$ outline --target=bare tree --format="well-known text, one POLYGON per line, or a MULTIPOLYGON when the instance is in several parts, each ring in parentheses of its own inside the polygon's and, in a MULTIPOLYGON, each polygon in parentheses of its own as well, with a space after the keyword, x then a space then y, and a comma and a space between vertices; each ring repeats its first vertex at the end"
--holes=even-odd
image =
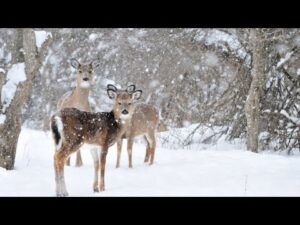
POLYGON ((251 72, 252 80, 245 106, 245 112, 247 123, 247 149, 257 153, 258 149, 259 122, 260 116, 260 101, 264 84, 264 69, 265 65, 264 60, 264 37, 262 29, 252 29, 250 32, 250 41, 252 42, 253 52, 253 61, 252 59, 253 66, 251 72))
MULTIPOLYGON (((15 77, 8 77, 7 73, 3 75, 0 84, 0 89, 2 94, 9 89, 5 86, 11 82, 15 86, 15 92, 12 92, 12 96, 8 102, 3 98, 1 98, 0 107, 2 119, 0 126, 0 132, 1 136, 0 143, 0 166, 9 170, 13 169, 15 160, 17 144, 21 128, 21 111, 29 96, 30 96, 35 76, 42 63, 47 51, 51 38, 48 37, 47 41, 44 42, 39 51, 37 51, 35 34, 33 29, 17 29, 16 33, 17 33, 15 42, 12 51, 13 62, 12 66, 19 65, 19 66, 24 65, 24 69, 19 72, 24 72, 25 76, 17 81, 12 82, 15 77), (3 88, 7 88, 4 91, 3 88)), ((21 76, 19 73, 15 76, 21 76)))
MULTIPOLYGON (((184 143, 188 144, 193 141, 193 134, 199 135, 203 126, 208 128, 219 127, 211 132, 211 137, 203 139, 206 143, 213 143, 224 134, 228 140, 247 137, 247 121, 245 107, 247 98, 247 103, 259 104, 259 111, 248 108, 249 112, 261 117, 259 121, 253 121, 259 125, 257 136, 260 132, 259 146, 261 150, 268 149, 293 151, 300 148, 300 128, 298 120, 300 115, 300 88, 299 67, 300 29, 288 29, 270 28, 261 30, 263 37, 263 43, 261 60, 252 58, 254 45, 254 51, 258 51, 255 38, 250 37, 250 31, 256 32, 259 30, 245 29, 99 29, 66 29, 50 29, 53 36, 53 42, 34 82, 33 92, 22 116, 26 126, 31 128, 48 130, 49 117, 56 109, 55 105, 58 98, 64 93, 71 90, 75 85, 75 75, 69 67, 68 62, 70 58, 75 57, 85 62, 96 58, 100 59, 100 65, 97 69, 94 83, 89 98, 93 111, 103 111, 110 110, 111 106, 106 96, 105 87, 109 83, 125 86, 130 82, 135 84, 143 90, 144 101, 154 105, 160 109, 160 115, 168 128, 178 128, 192 124, 197 124, 198 129, 193 130, 184 143), (258 96, 254 97, 256 84, 255 77, 256 72, 259 67, 263 70, 265 78, 260 91, 259 102, 254 101, 258 96)), ((0 30, 0 48, 6 43, 3 38, 7 34, 0 30)), ((0 57, 1 68, 7 61, 7 57, 0 57)), ((248 116, 248 126, 252 119, 248 116)), ((5 82, 2 75, 0 81, 5 82)))

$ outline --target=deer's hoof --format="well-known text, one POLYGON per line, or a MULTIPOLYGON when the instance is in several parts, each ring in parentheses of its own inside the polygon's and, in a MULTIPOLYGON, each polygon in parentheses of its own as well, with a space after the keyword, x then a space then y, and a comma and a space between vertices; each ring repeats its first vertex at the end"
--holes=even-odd
POLYGON ((68 197, 69 196, 67 192, 59 192, 55 194, 57 195, 55 196, 60 197, 68 197))
POLYGON ((104 186, 101 186, 100 188, 100 192, 106 191, 105 190, 104 186))
POLYGON ((79 167, 83 166, 83 165, 82 161, 81 163, 76 163, 76 165, 74 166, 79 167))

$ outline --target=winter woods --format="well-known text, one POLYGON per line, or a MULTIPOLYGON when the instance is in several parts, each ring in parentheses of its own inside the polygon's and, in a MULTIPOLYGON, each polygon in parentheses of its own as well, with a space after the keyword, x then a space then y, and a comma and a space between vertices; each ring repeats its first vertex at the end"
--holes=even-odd
MULTIPOLYGON (((11 61, 7 63, 7 68, 2 69, 0 88, 1 92, 0 113, 1 122, 0 120, 0 166, 9 169, 13 169, 14 165, 19 134, 20 134, 22 124, 21 117, 21 112, 29 97, 32 91, 34 80, 37 73, 47 53, 47 51, 51 38, 49 38, 40 47, 40 49, 37 49, 36 42, 36 35, 32 29, 17 29, 6 34, 7 41, 11 46, 10 51, 6 49, 8 52, 8 58, 10 55, 11 61), (12 44, 8 41, 11 37, 13 39, 12 44)), ((2 46, 6 46, 4 43, 2 46)))
POLYGON ((111 109, 111 102, 106 98, 105 86, 110 83, 124 87, 131 82, 143 90, 143 101, 154 105, 160 110, 163 126, 169 129, 185 127, 196 124, 192 132, 180 137, 181 147, 197 142, 213 143, 223 136, 228 140, 239 138, 245 140, 248 149, 254 152, 266 149, 283 150, 291 152, 300 148, 299 117, 300 65, 299 61, 300 29, 43 29, 0 29, 0 40, 0 166, 9 169, 13 168, 18 135, 22 125, 36 129, 49 130, 49 116, 56 111, 56 103, 60 96, 75 87, 75 72, 70 65, 70 58, 76 58, 82 62, 98 59, 101 63, 95 70, 95 79, 89 98, 93 111, 107 111, 111 109), (201 135, 203 128, 211 130, 210 135, 196 140, 194 136, 201 135))

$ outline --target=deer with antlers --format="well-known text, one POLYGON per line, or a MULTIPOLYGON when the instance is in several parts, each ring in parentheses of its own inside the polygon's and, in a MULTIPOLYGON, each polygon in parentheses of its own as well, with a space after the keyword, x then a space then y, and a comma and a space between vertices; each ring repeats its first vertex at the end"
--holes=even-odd
MULTIPOLYGON (((90 63, 86 64, 80 64, 77 59, 71 58, 71 66, 77 70, 76 81, 77 83, 76 88, 71 91, 64 94, 58 101, 57 106, 58 110, 61 110, 65 108, 76 108, 82 111, 91 112, 90 105, 88 99, 89 94, 93 81, 94 69, 99 66, 99 61, 95 60, 90 63)), ((82 159, 81 154, 79 149, 76 156, 76 167, 82 166, 82 159)), ((70 165, 70 157, 65 164, 70 165)))
POLYGON ((55 171, 56 193, 57 196, 68 196, 68 193, 66 189, 64 177, 64 169, 65 163, 71 154, 79 150, 82 144, 91 144, 98 145, 101 150, 100 157, 96 160, 94 160, 95 174, 93 186, 93 190, 96 192, 105 190, 105 184, 104 180, 106 159, 108 148, 119 140, 126 131, 131 119, 134 109, 135 101, 141 97, 142 91, 140 90, 136 90, 129 92, 126 90, 119 90, 111 85, 107 87, 108 97, 114 100, 113 109, 111 112, 103 112, 93 113, 79 110, 75 108, 65 108, 52 115, 50 124, 53 137, 55 143, 54 166, 55 171), (100 184, 98 181, 99 169, 101 171, 100 184), (101 163, 101 169, 100 167, 99 160, 101 163))
MULTIPOLYGON (((156 131, 159 121, 159 113, 157 109, 153 106, 149 104, 141 103, 140 104, 136 104, 135 109, 132 116, 129 124, 127 127, 126 131, 122 137, 117 143, 117 159, 116 168, 119 168, 120 164, 120 159, 123 139, 127 139, 127 148, 129 164, 129 168, 132 168, 132 151, 134 138, 138 136, 143 136, 147 146, 146 149, 146 153, 144 161, 145 163, 149 161, 149 165, 152 165, 154 161, 154 157, 156 145, 156 131)), ((127 92, 134 92, 136 88, 134 84, 127 87, 127 92)), ((113 88, 112 86, 109 88, 113 88)))

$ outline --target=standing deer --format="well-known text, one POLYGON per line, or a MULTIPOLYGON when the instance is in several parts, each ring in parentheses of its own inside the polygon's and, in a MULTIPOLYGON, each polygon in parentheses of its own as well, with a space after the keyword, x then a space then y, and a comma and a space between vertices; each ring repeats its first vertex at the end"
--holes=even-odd
MULTIPOLYGON (((122 137, 117 143, 117 159, 116 168, 119 168, 120 164, 120 159, 122 147, 122 139, 127 139, 127 148, 129 163, 129 168, 132 168, 132 150, 134 138, 138 136, 143 135, 146 142, 147 143, 145 159, 144 160, 145 164, 150 158, 150 165, 152 165, 154 161, 154 157, 156 145, 156 129, 158 125, 159 121, 159 113, 157 109, 153 106, 145 103, 136 104, 131 120, 127 128, 125 133, 122 137)), ((127 87, 127 92, 135 92, 135 85, 131 85, 127 87)))
MULTIPOLYGON (((68 196, 64 179, 64 167, 66 161, 71 154, 79 150, 79 149, 84 143, 98 145, 101 149, 100 157, 94 160, 95 178, 94 176, 93 190, 97 192, 105 190, 105 184, 104 180, 106 159, 108 148, 119 140, 126 130, 134 110, 134 103, 141 97, 142 91, 140 90, 136 90, 130 93, 125 90, 119 90, 115 87, 111 88, 111 85, 107 87, 107 93, 109 98, 114 100, 113 110, 110 112, 102 112, 96 113, 86 112, 73 108, 66 108, 59 111, 51 117, 51 129, 56 149, 54 156, 54 163, 56 187, 56 196, 68 196), (101 173, 100 184, 98 183, 99 171, 99 158, 101 162, 101 173)), ((93 154, 95 157, 97 154, 93 154)))
MULTIPOLYGON (((88 100, 89 92, 93 82, 93 77, 94 69, 99 66, 99 64, 98 60, 96 60, 88 64, 80 64, 75 58, 71 59, 71 66, 75 68, 77 71, 77 84, 75 89, 71 91, 64 94, 59 100, 57 106, 58 110, 60 110, 66 108, 76 108, 82 111, 86 111, 89 112, 91 111, 89 102, 88 100)), ((82 159, 80 151, 78 151, 76 157, 76 167, 78 167, 82 166, 82 159)), ((67 165, 70 165, 70 157, 67 161, 67 165)))

